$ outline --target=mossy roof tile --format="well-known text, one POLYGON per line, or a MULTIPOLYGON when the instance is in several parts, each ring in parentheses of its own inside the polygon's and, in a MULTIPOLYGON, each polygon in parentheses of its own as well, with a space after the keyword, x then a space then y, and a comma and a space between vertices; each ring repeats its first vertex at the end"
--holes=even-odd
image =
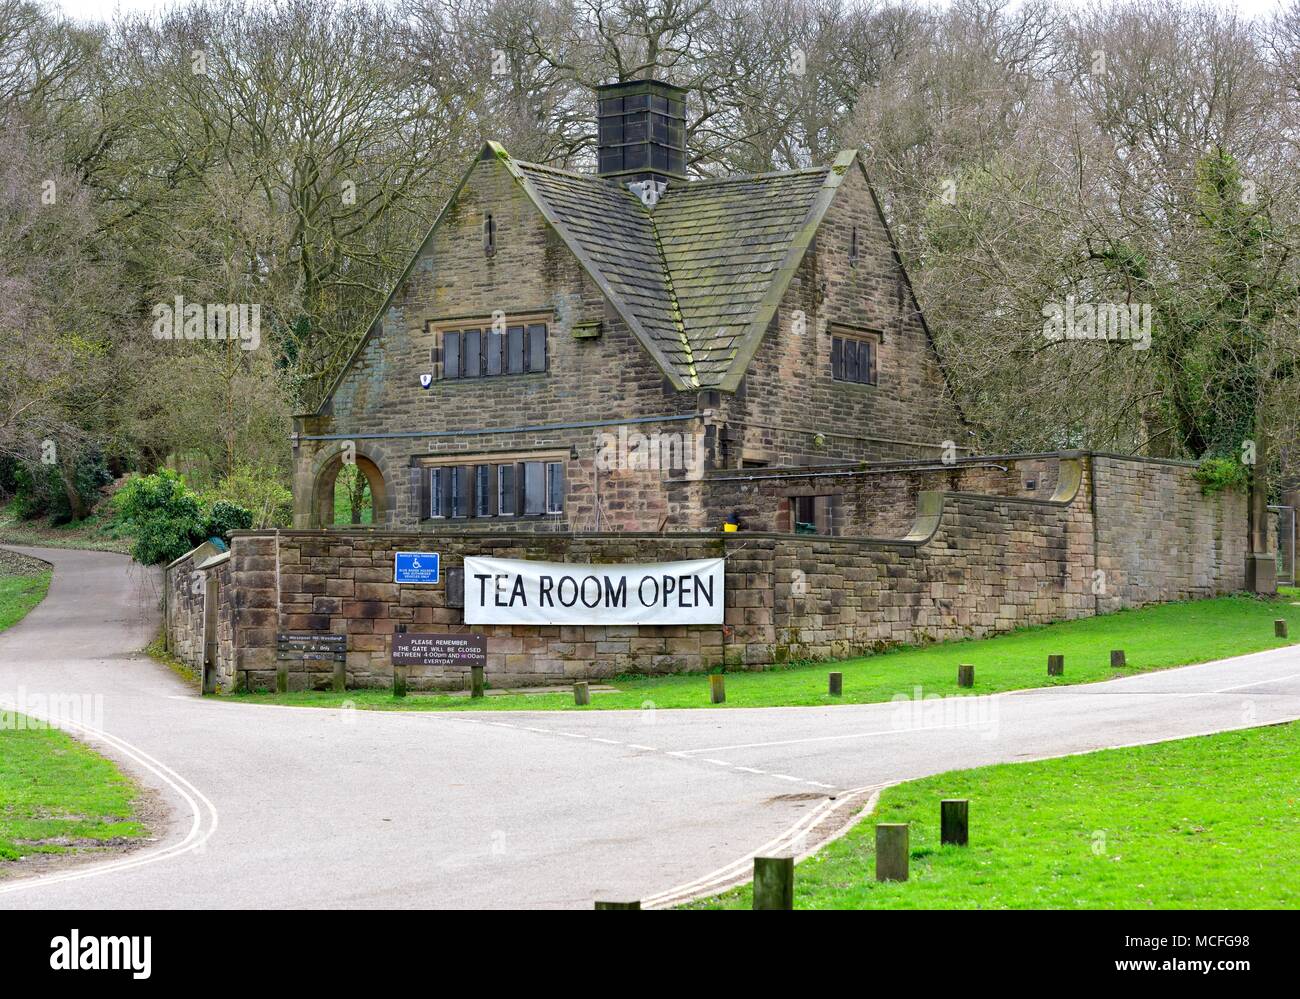
POLYGON ((682 385, 712 386, 732 375, 741 338, 761 331, 773 306, 774 284, 789 272, 791 253, 799 251, 799 237, 810 224, 816 225, 839 175, 830 167, 751 177, 698 181, 671 187, 651 209, 619 183, 592 176, 578 175, 535 164, 512 162, 561 234, 578 247, 596 281, 612 296, 637 334, 649 339, 653 354, 682 385))

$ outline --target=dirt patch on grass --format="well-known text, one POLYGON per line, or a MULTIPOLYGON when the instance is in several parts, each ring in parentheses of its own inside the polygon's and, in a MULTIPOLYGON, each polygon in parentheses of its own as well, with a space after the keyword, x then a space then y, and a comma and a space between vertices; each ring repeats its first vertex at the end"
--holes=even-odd
POLYGON ((62 837, 47 841, 39 845, 65 847, 65 853, 33 852, 13 861, 0 861, 0 884, 15 880, 42 876, 130 854, 156 844, 165 838, 170 828, 170 810, 158 792, 137 785, 133 811, 129 819, 144 827, 145 833, 138 837, 118 837, 105 840, 68 840, 62 837))

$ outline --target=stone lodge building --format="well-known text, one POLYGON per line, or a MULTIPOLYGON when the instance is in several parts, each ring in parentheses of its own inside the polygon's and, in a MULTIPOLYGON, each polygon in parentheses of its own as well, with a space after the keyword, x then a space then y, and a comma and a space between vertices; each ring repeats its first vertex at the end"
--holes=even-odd
MULTIPOLYGON (((881 210, 858 154, 847 150, 826 166, 773 174, 687 181, 683 174, 684 92, 664 83, 643 81, 600 88, 600 172, 592 177, 516 160, 497 143, 484 145, 318 412, 296 418, 295 528, 331 525, 333 486, 342 462, 354 458, 369 480, 377 524, 392 527, 584 531, 716 529, 731 511, 707 509, 704 470, 745 469, 961 454, 968 435, 881 210)), ((787 523, 828 524, 829 503, 805 497, 784 514, 787 523)))

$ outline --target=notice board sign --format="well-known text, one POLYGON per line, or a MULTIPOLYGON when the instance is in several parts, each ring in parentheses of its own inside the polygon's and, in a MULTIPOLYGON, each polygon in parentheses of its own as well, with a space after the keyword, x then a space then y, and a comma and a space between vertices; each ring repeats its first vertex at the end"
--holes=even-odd
POLYGON ((469 624, 511 624, 572 625, 583 624, 634 625, 722 624, 724 619, 725 560, 721 558, 650 564, 582 564, 554 563, 467 556, 464 561, 465 622, 469 624))
POLYGON ((396 583, 433 585, 439 583, 439 553, 427 552, 395 552, 394 581, 396 583))
POLYGON ((394 665, 413 665, 448 668, 486 667, 486 636, 479 634, 439 634, 395 633, 392 638, 392 651, 391 660, 394 665))
POLYGON ((286 632, 277 634, 277 659, 295 661, 346 661, 347 635, 343 634, 312 632, 286 632))

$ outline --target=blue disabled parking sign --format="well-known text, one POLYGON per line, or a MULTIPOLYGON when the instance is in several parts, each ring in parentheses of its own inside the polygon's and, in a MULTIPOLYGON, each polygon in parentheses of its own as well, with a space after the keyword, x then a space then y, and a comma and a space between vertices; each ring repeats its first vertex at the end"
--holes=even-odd
POLYGON ((395 583, 435 584, 439 583, 439 554, 427 552, 395 552, 395 572, 394 579, 395 583))

